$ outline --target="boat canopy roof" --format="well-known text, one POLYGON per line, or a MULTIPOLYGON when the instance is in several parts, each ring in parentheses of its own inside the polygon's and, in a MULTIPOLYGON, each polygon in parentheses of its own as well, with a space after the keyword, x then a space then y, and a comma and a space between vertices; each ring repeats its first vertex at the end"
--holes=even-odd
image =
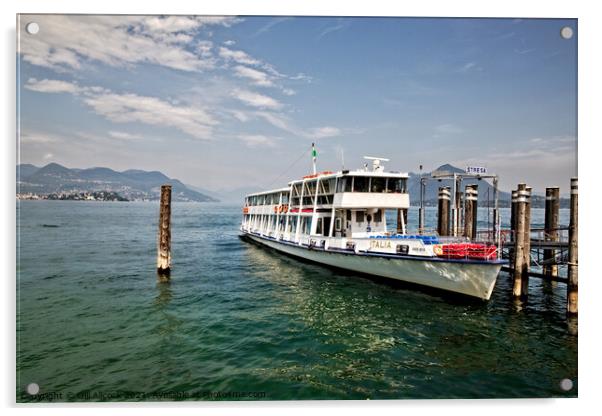
POLYGON ((408 173, 398 172, 373 171, 361 169, 356 170, 344 170, 336 172, 324 172, 313 175, 306 176, 301 179, 291 181, 288 185, 290 186, 294 184, 303 182, 318 178, 322 179, 327 179, 348 176, 376 177, 391 178, 408 178, 408 173))
POLYGON ((271 194, 282 192, 287 192, 287 194, 290 190, 290 187, 287 186, 287 187, 265 191, 264 191, 248 194, 245 196, 247 197, 257 196, 271 194))

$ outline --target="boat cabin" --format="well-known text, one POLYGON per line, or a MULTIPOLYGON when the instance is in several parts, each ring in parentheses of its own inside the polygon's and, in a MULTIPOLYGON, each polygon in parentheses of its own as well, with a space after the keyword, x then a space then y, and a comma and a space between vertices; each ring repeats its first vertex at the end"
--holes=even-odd
MULTIPOLYGON (((300 242, 313 238, 368 238, 372 236, 383 235, 391 232, 387 224, 386 215, 387 210, 408 209, 410 204, 407 188, 407 173, 393 172, 385 172, 380 161, 385 159, 374 158, 371 171, 366 164, 363 169, 334 172, 323 172, 306 176, 301 179, 290 182, 287 187, 248 195, 245 199, 242 228, 247 231, 293 242, 300 242)), ((402 233, 405 233, 405 224, 402 224, 402 233)))

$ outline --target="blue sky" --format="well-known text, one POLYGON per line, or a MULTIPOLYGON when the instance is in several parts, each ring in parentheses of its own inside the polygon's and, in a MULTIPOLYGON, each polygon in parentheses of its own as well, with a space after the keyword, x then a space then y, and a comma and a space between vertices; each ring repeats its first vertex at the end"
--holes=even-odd
POLYGON ((541 192, 546 185, 568 186, 569 177, 577 175, 576 74, 576 20, 532 19, 476 19, 276 17, 96 16, 22 15, 20 21, 19 70, 20 118, 20 162, 42 165, 53 161, 71 167, 107 166, 119 170, 131 169, 160 170, 187 183, 214 190, 251 186, 275 187, 310 171, 310 142, 317 141, 319 169, 340 169, 343 155, 346 167, 360 167, 363 155, 389 157, 389 169, 415 172, 422 163, 427 171, 444 163, 485 166, 501 175, 501 188, 509 189, 524 180, 541 192), (26 34, 24 26, 33 20, 41 26, 38 35, 26 34), (562 27, 572 26, 575 36, 567 40, 559 35, 562 27))

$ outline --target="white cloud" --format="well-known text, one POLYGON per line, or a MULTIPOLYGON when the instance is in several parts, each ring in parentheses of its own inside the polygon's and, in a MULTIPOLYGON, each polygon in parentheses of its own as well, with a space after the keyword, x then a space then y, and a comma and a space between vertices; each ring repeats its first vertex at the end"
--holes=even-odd
POLYGON ((176 128, 196 138, 203 139, 211 139, 212 127, 218 122, 203 109, 189 106, 174 105, 158 98, 131 94, 102 93, 97 95, 92 95, 84 99, 84 102, 98 114, 103 116, 111 121, 119 123, 140 122, 145 124, 172 127, 176 128))
POLYGON ((347 27, 352 22, 349 20, 347 20, 343 18, 337 18, 337 23, 324 29, 317 37, 317 39, 320 39, 328 34, 341 30, 347 27))
POLYGON ((475 62, 469 62, 465 64, 460 68, 459 68, 458 72, 466 73, 467 72, 479 72, 483 70, 484 69, 475 62))
POLYGON ((227 61, 233 61, 240 64, 251 65, 258 65, 262 62, 252 57, 243 51, 238 50, 234 50, 224 47, 219 47, 219 53, 220 57, 227 61))
POLYGON ((248 147, 271 147, 275 146, 275 139, 262 135, 239 135, 238 138, 244 142, 248 147))
POLYGON ((212 55, 213 42, 206 40, 202 40, 197 43, 197 50, 201 57, 207 59, 211 59, 212 55))
POLYGON ((236 110, 231 110, 230 113, 235 118, 239 121, 242 122, 246 122, 250 120, 250 118, 248 114, 242 111, 236 110))
MULTIPOLYGON (((339 136, 343 133, 342 130, 336 127, 328 126, 317 127, 306 130, 297 126, 287 117, 281 114, 268 111, 257 111, 252 114, 263 119, 275 127, 299 137, 310 139, 316 139, 339 136)), ((351 133, 357 133, 347 128, 346 132, 351 133)))
POLYGON ((265 25, 258 30, 253 36, 257 36, 261 34, 269 31, 275 26, 279 24, 292 19, 292 17, 276 17, 278 18, 273 18, 265 25))
POLYGON ((232 40, 228 40, 223 43, 227 46, 231 46, 235 44, 236 42, 232 40))
POLYGON ((323 138, 339 136, 341 134, 341 130, 338 128, 329 126, 325 126, 323 127, 319 127, 311 129, 310 128, 309 135, 313 138, 323 138))
MULTIPOLYGON (((40 92, 51 93, 68 92, 76 95, 81 94, 84 103, 90 107, 96 113, 114 122, 120 123, 139 122, 144 124, 176 128, 196 138, 203 139, 211 139, 213 127, 219 122, 203 108, 198 106, 174 104, 155 97, 143 96, 131 93, 119 94, 100 87, 80 87, 75 84, 54 80, 46 80, 38 81, 30 78, 25 88, 40 92)), ((126 139, 134 136, 127 137, 114 131, 112 137, 126 139)))
POLYGON ((259 111, 254 114, 263 119, 272 125, 278 128, 293 134, 296 135, 303 135, 301 131, 292 125, 290 121, 287 117, 283 115, 265 111, 259 111))
POLYGON ((59 137, 42 132, 43 133, 37 132, 24 132, 19 135, 19 140, 21 144, 40 144, 55 143, 61 141, 59 137))
POLYGON ((76 94, 80 92, 81 90, 79 86, 73 83, 68 82, 59 80, 51 80, 47 79, 39 80, 30 77, 24 87, 27 89, 38 92, 53 93, 67 93, 76 94))
POLYGON ((53 158, 54 156, 54 154, 50 153, 48 153, 43 156, 43 159, 48 160, 53 158))
POLYGON ((110 136, 117 139, 126 140, 130 140, 141 139, 142 137, 141 135, 118 131, 109 131, 109 136, 110 136))
POLYGON ((273 98, 268 96, 257 93, 247 90, 237 89, 232 92, 232 96, 244 103, 250 106, 259 108, 274 109, 278 109, 282 107, 282 104, 273 98))
POLYGON ((24 60, 32 64, 59 70, 67 70, 79 69, 84 61, 96 61, 113 66, 125 66, 141 63, 151 63, 185 71, 197 71, 213 67, 213 62, 188 50, 186 45, 201 28, 211 25, 229 26, 241 20, 232 17, 142 16, 49 15, 31 16, 27 19, 22 19, 21 33, 25 33, 24 26, 29 20, 35 20, 41 27, 38 35, 25 35, 21 37, 20 52, 24 60))
POLYGON ((273 86, 273 83, 269 76, 264 72, 255 69, 240 65, 237 65, 234 69, 235 75, 239 77, 246 78, 250 79, 255 85, 262 86, 273 86))

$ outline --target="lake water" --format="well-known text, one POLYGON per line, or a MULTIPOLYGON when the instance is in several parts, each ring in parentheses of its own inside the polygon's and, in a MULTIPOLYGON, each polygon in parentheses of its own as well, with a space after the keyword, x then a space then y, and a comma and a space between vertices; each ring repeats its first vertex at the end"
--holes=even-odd
MULTIPOLYGON (((531 279, 529 301, 519 305, 512 300, 510 275, 501 273, 490 301, 481 302, 380 282, 304 263, 239 240, 240 207, 218 204, 174 203, 172 207, 172 282, 159 284, 155 269, 158 203, 22 201, 18 204, 17 315, 17 401, 163 400, 176 399, 242 400, 533 397, 574 397, 577 393, 577 337, 570 334, 565 316, 566 286, 531 279), (566 377, 576 384, 566 393, 558 385, 566 377), (30 382, 39 384, 39 394, 32 396, 25 392, 30 382)), ((543 210, 533 209, 533 225, 543 225, 543 210)), ((427 210, 427 226, 433 226, 437 209, 427 210)), ((415 226, 418 210, 411 209, 409 224, 415 226)), ((561 210, 561 224, 568 224, 568 211, 561 210)), ((481 209, 481 222, 486 226, 486 209, 481 209)), ((509 211, 504 209, 501 217, 507 224, 509 211)))

